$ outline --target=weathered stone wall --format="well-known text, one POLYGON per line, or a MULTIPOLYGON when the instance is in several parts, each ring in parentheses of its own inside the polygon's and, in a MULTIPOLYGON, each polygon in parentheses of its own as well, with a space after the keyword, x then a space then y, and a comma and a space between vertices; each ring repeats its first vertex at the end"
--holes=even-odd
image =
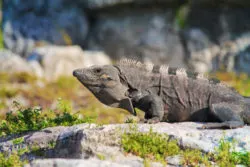
POLYGON ((123 57, 135 58, 144 61, 150 61, 156 63, 164 63, 173 66, 187 67, 200 72, 205 72, 213 70, 222 69, 229 71, 242 71, 250 74, 250 37, 249 33, 250 29, 250 2, 247 0, 226 0, 222 1, 202 0, 193 0, 189 1, 185 0, 78 0, 74 1, 62 0, 55 0, 51 1, 47 0, 36 1, 4 0, 3 9, 3 22, 4 42, 6 47, 16 53, 25 57, 29 56, 31 51, 34 47, 46 44, 66 45, 73 44, 79 45, 85 49, 96 50, 104 50, 112 59, 119 59, 123 57))
POLYGON ((88 32, 88 23, 87 18, 83 10, 79 9, 76 3, 72 3, 72 1, 62 0, 52 0, 54 1, 44 0, 36 1, 30 0, 26 1, 16 0, 4 0, 3 7, 3 23, 4 43, 6 47, 14 52, 25 56, 36 46, 41 45, 44 43, 49 43, 58 45, 75 44, 83 44, 85 39, 88 32))

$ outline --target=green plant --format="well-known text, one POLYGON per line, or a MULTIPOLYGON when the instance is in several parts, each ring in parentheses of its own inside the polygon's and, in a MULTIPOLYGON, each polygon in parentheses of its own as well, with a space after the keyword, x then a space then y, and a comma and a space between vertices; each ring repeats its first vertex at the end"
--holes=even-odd
POLYGON ((50 148, 50 149, 55 147, 56 145, 56 141, 53 141, 53 140, 48 143, 48 148, 50 148))
POLYGON ((8 87, 8 89, 4 87, 0 89, 0 99, 1 97, 4 98, 4 97, 9 98, 13 97, 17 94, 17 90, 13 89, 14 88, 10 89, 8 87))
POLYGON ((216 150, 216 154, 214 155, 214 159, 217 164, 222 167, 232 166, 236 166, 238 164, 247 165, 245 166, 250 166, 250 152, 236 152, 235 149, 235 141, 232 142, 226 141, 223 137, 220 141, 219 147, 216 150))
POLYGON ((0 101, 0 110, 5 108, 6 106, 5 102, 4 101, 0 101))
POLYGON ((18 102, 14 102, 15 107, 16 105, 17 110, 13 112, 10 112, 6 114, 6 119, 1 121, 0 126, 0 132, 1 132, 0 136, 19 133, 30 131, 39 130, 47 127, 63 125, 68 126, 81 123, 92 122, 93 118, 86 117, 85 119, 80 119, 78 115, 79 114, 72 114, 71 112, 71 108, 67 102, 60 100, 59 99, 58 106, 60 112, 56 115, 53 111, 49 111, 48 114, 44 113, 42 109, 43 108, 38 107, 28 108, 23 108, 18 102))
POLYGON ((20 138, 17 138, 13 140, 12 139, 12 143, 16 145, 19 144, 20 144, 24 142, 24 138, 22 137, 18 137, 20 138))
MULTIPOLYGON (((104 124, 113 123, 124 123, 125 118, 130 114, 125 110, 114 108, 110 108, 100 103, 87 89, 82 86, 82 84, 73 77, 69 77, 63 76, 54 81, 46 81, 45 79, 37 78, 31 75, 24 73, 0 73, 0 80, 1 88, 5 88, 9 91, 10 90, 16 90, 16 96, 24 98, 30 108, 34 108, 31 106, 40 106, 43 108, 42 115, 47 114, 47 117, 56 117, 56 113, 60 115, 64 111, 57 108, 50 112, 48 111, 50 110, 49 106, 54 106, 55 100, 60 97, 63 101, 67 100, 71 106, 73 104, 71 108, 70 112, 77 111, 77 115, 82 116, 84 120, 88 121, 87 119, 91 120, 95 119, 96 123, 104 124)), ((9 111, 8 96, 2 99, 2 103, 0 99, 0 122, 6 118, 6 111, 9 111)))
POLYGON ((232 152, 232 156, 234 160, 237 164, 241 164, 246 166, 250 166, 250 152, 232 152))
POLYGON ((150 167, 151 165, 150 164, 150 160, 146 158, 143 160, 143 163, 144 167, 150 167))
POLYGON ((106 156, 100 153, 98 153, 95 155, 99 158, 98 159, 103 160, 107 159, 104 157, 106 156))
POLYGON ((149 132, 144 133, 138 132, 137 127, 132 127, 128 133, 123 133, 121 141, 122 147, 125 152, 132 153, 143 158, 155 159, 156 160, 161 161, 165 161, 165 157, 178 154, 179 150, 180 151, 176 141, 175 140, 169 141, 169 137, 168 136, 164 134, 160 134, 153 132, 152 127, 149 132))
POLYGON ((58 98, 57 101, 58 101, 57 105, 57 109, 63 112, 70 112, 72 109, 72 107, 69 101, 65 100, 61 99, 63 98, 58 98))
POLYGON ((21 148, 17 150, 17 154, 20 156, 26 153, 30 152, 30 151, 27 147, 25 148, 21 148))
POLYGON ((215 73, 211 73, 210 76, 216 78, 217 78, 224 82, 230 86, 236 89, 241 95, 246 96, 250 96, 250 86, 249 88, 250 82, 250 77, 246 74, 242 73, 238 74, 231 72, 232 73, 224 72, 217 72, 215 73))
POLYGON ((125 123, 136 123, 136 120, 132 118, 127 118, 125 121, 125 123))
POLYGON ((194 149, 194 150, 187 149, 182 152, 183 157, 182 161, 182 165, 187 166, 193 167, 200 166, 202 164, 206 166, 206 167, 210 167, 211 165, 211 163, 209 161, 209 157, 208 155, 203 153, 199 150, 194 149))
POLYGON ((8 155, 4 153, 0 153, 0 167, 22 167, 25 163, 26 165, 27 161, 21 161, 21 160, 18 154, 17 153, 13 153, 10 155, 8 155))
POLYGON ((177 144, 177 141, 168 139, 170 138, 166 135, 153 132, 152 128, 147 132, 143 133, 138 131, 138 127, 134 124, 130 126, 129 131, 122 134, 121 141, 121 145, 125 153, 131 153, 142 157, 146 161, 150 160, 149 159, 158 161, 165 162, 165 158, 168 156, 179 155, 183 157, 181 162, 183 166, 188 166, 195 167, 205 165, 206 167, 213 166, 212 161, 216 163, 219 167, 236 166, 237 164, 241 164, 246 166, 250 166, 250 152, 236 152, 234 148, 235 148, 235 141, 226 141, 223 137, 220 141, 218 148, 215 149, 215 153, 203 153, 199 150, 194 149, 194 150, 189 149, 181 150, 177 144))
POLYGON ((6 79, 8 79, 8 82, 13 83, 32 83, 32 84, 36 82, 38 79, 37 77, 28 73, 24 72, 18 72, 20 73, 15 73, 7 77, 6 79))
POLYGON ((45 156, 45 150, 47 149, 43 149, 36 145, 32 146, 29 150, 29 153, 33 154, 37 156, 42 156, 40 157, 45 156))
POLYGON ((187 23, 187 18, 189 10, 189 6, 187 5, 183 5, 177 10, 176 14, 175 19, 176 24, 180 27, 178 28, 182 28, 181 29, 185 28, 185 27, 187 23))

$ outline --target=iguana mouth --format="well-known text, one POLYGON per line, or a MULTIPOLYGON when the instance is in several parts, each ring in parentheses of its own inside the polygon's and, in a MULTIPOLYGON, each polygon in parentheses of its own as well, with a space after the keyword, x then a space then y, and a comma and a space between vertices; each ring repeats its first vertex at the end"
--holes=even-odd
POLYGON ((101 87, 101 84, 94 84, 89 82, 85 82, 81 81, 82 84, 88 87, 101 87))

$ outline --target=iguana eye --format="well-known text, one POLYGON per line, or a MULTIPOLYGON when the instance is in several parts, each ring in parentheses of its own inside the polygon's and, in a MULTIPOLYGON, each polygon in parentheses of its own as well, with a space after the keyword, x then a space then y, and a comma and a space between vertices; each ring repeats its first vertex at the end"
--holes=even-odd
POLYGON ((114 80, 110 77, 108 77, 107 80, 109 81, 114 80))
POLYGON ((100 73, 101 71, 101 69, 99 68, 95 69, 94 70, 95 73, 100 73))

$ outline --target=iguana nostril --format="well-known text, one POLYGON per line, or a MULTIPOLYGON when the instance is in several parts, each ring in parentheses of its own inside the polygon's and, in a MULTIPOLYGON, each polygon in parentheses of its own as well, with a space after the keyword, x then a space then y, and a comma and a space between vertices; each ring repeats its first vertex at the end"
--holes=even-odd
POLYGON ((77 77, 75 76, 79 75, 79 70, 74 70, 73 72, 73 76, 77 77))

